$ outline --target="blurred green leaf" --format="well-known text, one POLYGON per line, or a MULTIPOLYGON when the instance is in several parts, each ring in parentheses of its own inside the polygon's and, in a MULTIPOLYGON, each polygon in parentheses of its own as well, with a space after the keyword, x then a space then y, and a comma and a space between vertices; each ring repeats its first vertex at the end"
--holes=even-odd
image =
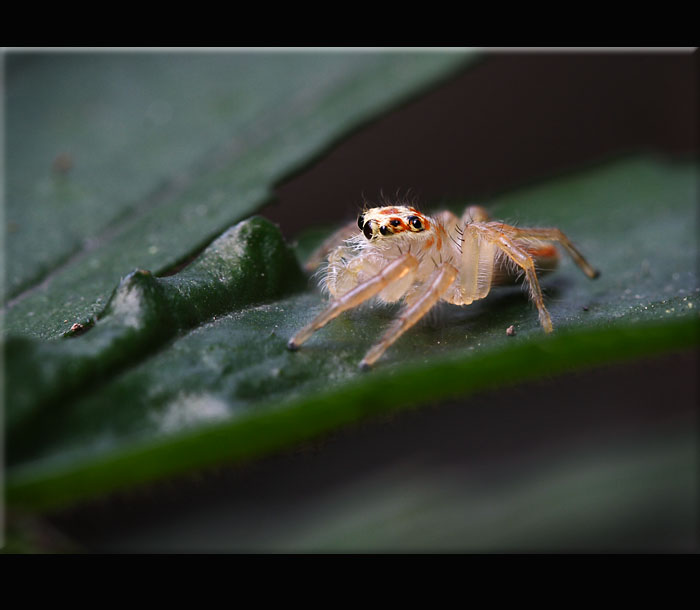
POLYGON ((159 275, 186 260, 234 223, 246 217, 269 200, 275 183, 303 167, 349 131, 468 64, 475 56, 462 53, 272 53, 12 53, 6 55, 6 292, 5 331, 46 339, 59 337, 75 323, 85 323, 104 308, 107 298, 122 276, 138 267, 159 275))
MULTIPOLYGON (((360 374, 356 365, 397 309, 369 307, 346 313, 314 336, 298 353, 285 350, 286 340, 325 306, 323 299, 315 289, 223 314, 215 307, 175 325, 181 331, 138 360, 102 372, 105 380, 82 389, 72 385, 75 396, 57 406, 47 397, 32 398, 33 383, 22 380, 20 370, 36 362, 37 342, 22 342, 16 354, 15 399, 10 401, 10 422, 14 406, 23 394, 27 410, 42 413, 10 437, 7 500, 12 504, 36 508, 60 505, 199 466, 260 455, 372 414, 421 404, 539 376, 697 345, 700 292, 696 273, 697 251, 696 235, 697 167, 695 163, 674 163, 631 157, 501 196, 491 206, 495 216, 523 225, 558 226, 566 232, 603 274, 592 283, 569 261, 543 283, 556 332, 551 337, 543 335, 534 311, 519 288, 504 289, 467 308, 444 307, 435 321, 417 326, 399 340, 369 374, 360 374), (517 329, 514 338, 504 332, 512 324, 517 329)), ((43 362, 49 367, 83 342, 98 342, 108 324, 100 319, 86 335, 64 340, 43 362)), ((186 273, 188 282, 197 282, 196 262, 186 273)), ((28 380, 41 379, 41 364, 28 380)), ((194 305, 203 297, 191 294, 194 305)), ((269 260, 270 271, 280 262, 269 260)))

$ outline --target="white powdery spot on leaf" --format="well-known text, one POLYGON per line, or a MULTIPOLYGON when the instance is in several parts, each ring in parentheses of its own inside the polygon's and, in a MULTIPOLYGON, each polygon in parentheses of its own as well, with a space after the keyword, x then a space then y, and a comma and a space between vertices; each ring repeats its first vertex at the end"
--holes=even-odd
POLYGON ((115 296, 112 306, 114 314, 122 318, 125 325, 134 328, 139 328, 141 324, 141 318, 140 313, 142 306, 142 295, 138 288, 132 287, 125 291, 119 291, 115 296))
POLYGON ((229 408, 226 402, 211 394, 192 394, 180 392, 175 399, 166 406, 163 411, 153 415, 156 424, 162 432, 169 433, 190 427, 195 424, 219 421, 228 417, 229 413, 229 408))

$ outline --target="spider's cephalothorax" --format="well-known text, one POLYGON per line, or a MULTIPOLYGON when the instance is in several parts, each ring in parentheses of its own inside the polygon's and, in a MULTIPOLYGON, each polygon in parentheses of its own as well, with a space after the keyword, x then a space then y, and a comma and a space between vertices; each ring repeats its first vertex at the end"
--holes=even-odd
POLYGON ((593 278, 598 275, 563 233, 556 228, 537 228, 523 229, 490 220, 484 208, 471 205, 459 219, 449 211, 430 217, 409 206, 397 205, 366 209, 359 216, 357 222, 343 227, 322 244, 307 262, 307 269, 312 270, 327 256, 327 266, 322 285, 334 299, 330 306, 289 341, 288 347, 295 350, 317 330, 344 311, 375 297, 385 302, 403 300, 406 306, 401 315, 360 363, 362 368, 370 367, 398 337, 425 315, 440 299, 456 305, 467 305, 486 296, 493 285, 504 284, 524 274, 533 300, 538 309, 540 322, 546 332, 552 332, 552 323, 544 304, 536 270, 541 273, 553 270, 558 262, 558 252, 551 242, 560 244, 588 277, 593 278))

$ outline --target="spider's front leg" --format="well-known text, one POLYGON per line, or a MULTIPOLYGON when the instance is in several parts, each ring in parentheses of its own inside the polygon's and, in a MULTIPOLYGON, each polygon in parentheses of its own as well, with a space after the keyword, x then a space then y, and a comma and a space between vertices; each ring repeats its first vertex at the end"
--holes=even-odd
POLYGON ((426 282, 427 287, 412 298, 411 302, 385 333, 381 340, 369 350, 360 363, 360 368, 364 370, 368 369, 378 360, 388 347, 392 344, 430 310, 440 299, 445 293, 458 275, 457 269, 451 263, 444 263, 433 272, 426 282))
POLYGON ((309 324, 300 330, 288 343, 287 347, 291 350, 296 350, 316 331, 346 310, 353 308, 376 295, 392 283, 396 282, 408 274, 414 272, 418 266, 418 261, 412 254, 407 253, 394 261, 373 277, 351 290, 332 302, 329 307, 320 314, 309 324))

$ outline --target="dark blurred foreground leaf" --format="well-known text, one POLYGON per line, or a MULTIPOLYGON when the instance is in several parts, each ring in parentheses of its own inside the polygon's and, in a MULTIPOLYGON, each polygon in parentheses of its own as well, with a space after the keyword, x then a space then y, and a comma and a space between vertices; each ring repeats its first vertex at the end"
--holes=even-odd
MULTIPOLYGON (((357 429, 323 444, 316 455, 289 455, 225 475, 179 481, 176 493, 163 493, 164 484, 155 493, 130 495, 127 505, 136 519, 123 518, 115 507, 105 510, 105 503, 92 503, 55 520, 91 551, 106 552, 574 552, 685 552, 697 550, 697 437, 691 417, 672 418, 660 426, 658 418, 647 433, 633 427, 641 422, 628 410, 624 422, 634 429, 606 429, 611 420, 577 444, 575 437, 553 438, 552 412, 543 418, 550 424, 539 437, 523 444, 507 432, 516 425, 523 436, 534 432, 544 413, 530 402, 509 410, 491 391, 478 399, 423 414, 415 413, 357 429), (458 427, 451 431, 433 424, 445 416, 458 427), (403 450, 397 438, 428 441, 403 450), (167 519, 160 510, 148 516, 154 506, 169 506, 167 519), (454 420, 454 410, 467 408, 471 412, 454 420), (514 416, 508 426, 497 420, 507 414, 514 416), (473 429, 490 434, 476 441, 473 429), (439 433, 432 447, 428 439, 439 433), (422 424, 425 434, 415 429, 422 424)), ((589 415, 573 416, 575 423, 591 422, 589 415)), ((570 411, 558 421, 573 417, 570 411)))
MULTIPOLYGON (((525 379, 698 345, 699 288, 696 272, 695 206, 697 195, 696 164, 674 164, 631 158, 504 196, 493 204, 494 215, 524 225, 546 225, 562 227, 604 274, 592 283, 567 261, 545 284, 556 334, 544 337, 533 311, 518 288, 505 289, 468 308, 445 307, 440 320, 414 328, 395 345, 369 375, 358 372, 357 363, 396 310, 366 308, 346 314, 323 330, 296 354, 285 350, 286 339, 324 306, 319 293, 311 291, 216 317, 167 343, 165 348, 125 370, 111 371, 112 379, 77 395, 11 439, 7 497, 11 504, 28 508, 53 507, 197 467, 260 455, 370 415, 518 382, 525 379), (514 324, 517 335, 509 338, 504 331, 514 324)), ((65 341, 79 345, 101 330, 99 321, 88 334, 65 341)))

